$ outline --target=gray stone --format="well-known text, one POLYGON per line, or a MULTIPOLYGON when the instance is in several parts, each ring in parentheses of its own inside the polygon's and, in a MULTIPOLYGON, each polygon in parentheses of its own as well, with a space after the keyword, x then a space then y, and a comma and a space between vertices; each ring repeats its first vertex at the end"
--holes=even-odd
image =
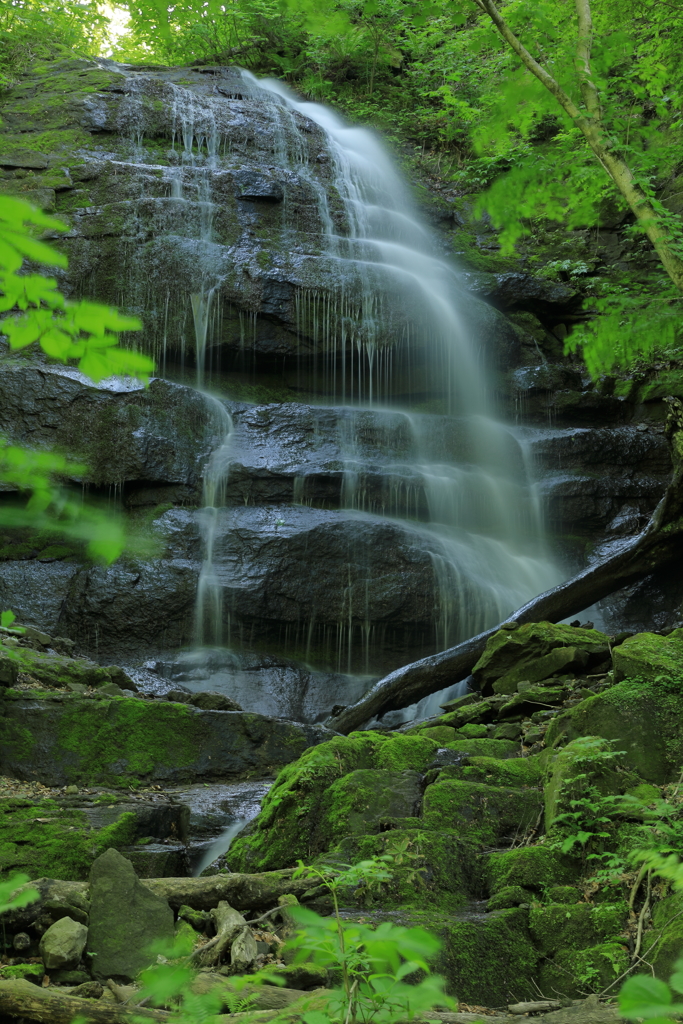
POLYGON ((19 669, 16 661, 9 654, 0 653, 0 687, 9 687, 13 686, 17 679, 19 669))
POLYGON ((57 969, 74 969, 80 961, 88 938, 88 929, 82 924, 67 917, 63 917, 48 928, 41 938, 40 945, 40 954, 46 970, 57 969))
POLYGON ((171 484, 187 488, 185 493, 198 496, 202 470, 211 452, 221 441, 226 431, 226 417, 219 404, 186 387, 159 379, 152 380, 148 388, 136 383, 126 386, 120 383, 115 387, 105 381, 97 385, 71 368, 31 365, 23 361, 5 365, 0 380, 0 431, 16 443, 30 442, 32 447, 59 447, 69 452, 72 462, 83 461, 87 466, 86 473, 73 479, 97 485, 171 484))
POLYGON ((93 956, 93 977, 100 982, 111 977, 116 981, 130 982, 156 959, 156 954, 152 952, 153 944, 165 941, 171 944, 174 936, 174 924, 173 913, 167 902, 147 889, 138 879, 130 862, 115 850, 110 849, 95 860, 90 870, 90 887, 91 905, 88 950, 93 956))

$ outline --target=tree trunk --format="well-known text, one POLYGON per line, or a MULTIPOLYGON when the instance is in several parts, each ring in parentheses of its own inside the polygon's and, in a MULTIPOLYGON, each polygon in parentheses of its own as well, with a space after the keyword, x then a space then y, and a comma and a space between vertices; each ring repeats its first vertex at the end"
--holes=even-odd
MULTIPOLYGON (((556 622, 579 612, 624 586, 683 556, 683 404, 677 399, 667 399, 669 406, 667 429, 672 438, 672 450, 675 468, 672 480, 645 530, 619 553, 583 571, 571 579, 535 598, 505 619, 522 624, 535 621, 556 622)), ((488 640, 499 629, 498 625, 454 647, 396 670, 380 681, 359 701, 327 721, 328 727, 345 734, 361 727, 369 720, 388 711, 404 708, 466 677, 481 656, 488 640)))

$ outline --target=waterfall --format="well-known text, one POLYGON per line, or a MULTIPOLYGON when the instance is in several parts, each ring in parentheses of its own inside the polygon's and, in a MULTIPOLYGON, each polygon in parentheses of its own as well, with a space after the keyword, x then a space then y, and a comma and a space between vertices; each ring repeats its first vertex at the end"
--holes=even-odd
MULTIPOLYGON (((142 89, 134 84, 126 99, 134 163, 139 171, 140 193, 131 206, 135 253, 129 273, 134 308, 146 311, 148 334, 166 372, 187 380, 184 363, 192 352, 194 383, 221 412, 223 439, 205 470, 203 508, 199 514, 203 551, 196 606, 196 649, 176 659, 170 676, 196 687, 218 687, 260 711, 267 676, 274 707, 310 717, 357 698, 371 679, 404 660, 447 647, 499 621, 561 577, 545 545, 542 517, 521 435, 496 415, 491 361, 467 317, 467 300, 456 268, 444 258, 383 146, 369 130, 349 126, 325 106, 298 100, 278 81, 259 81, 243 70, 228 89, 214 84, 186 85, 161 75, 172 143, 167 165, 151 168, 144 163, 142 89), (306 403, 300 410, 315 426, 307 444, 331 450, 324 472, 308 457, 282 459, 293 466, 288 499, 264 499, 254 550, 264 540, 286 567, 288 546, 307 523, 336 539, 343 527, 348 560, 338 574, 335 615, 306 602, 305 573, 285 598, 300 609, 277 628, 245 618, 250 586, 258 585, 260 547, 245 570, 246 555, 231 543, 244 527, 249 491, 240 505, 230 491, 237 439, 244 436, 244 408, 230 415, 220 394, 224 356, 237 346, 245 367, 279 352, 306 403), (383 582, 372 577, 372 538, 385 523, 397 552, 385 558, 386 593, 412 587, 410 570, 391 569, 391 557, 418 564, 431 589, 430 606, 414 610, 415 627, 409 636, 376 609, 383 582), (268 154, 255 171, 248 161, 261 132, 268 154), (338 495, 320 497, 320 475, 340 481, 338 495), (335 699, 309 696, 323 691, 322 672, 335 699), (150 181, 160 181, 165 192, 149 199, 150 181), (146 216, 152 225, 151 242, 138 226, 146 216), (154 272, 165 274, 165 288, 154 290, 154 272), (258 104, 258 116, 244 106, 243 94, 258 104), (269 252, 267 228, 281 241, 269 252), (245 682, 260 663, 261 682, 245 682), (283 683, 298 671, 301 684, 283 683), (280 287, 292 298, 278 299, 280 287)), ((268 442, 263 436, 257 454, 242 451, 237 461, 252 466, 256 482, 267 473, 268 442)), ((312 565, 310 582, 329 569, 312 565)))

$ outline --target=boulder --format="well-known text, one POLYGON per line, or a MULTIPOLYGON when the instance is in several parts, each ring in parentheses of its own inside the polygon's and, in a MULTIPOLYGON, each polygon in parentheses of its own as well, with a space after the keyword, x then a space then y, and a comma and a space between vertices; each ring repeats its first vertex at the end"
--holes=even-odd
POLYGON ((623 755, 616 749, 618 744, 598 736, 588 736, 575 739, 562 748, 551 751, 547 761, 548 776, 544 791, 546 829, 550 829, 558 816, 572 811, 571 802, 585 792, 588 785, 604 796, 621 793, 637 785, 640 780, 636 774, 625 767, 623 755))
POLYGON ((332 734, 321 726, 303 725, 247 712, 204 711, 185 705, 127 697, 87 699, 72 693, 59 699, 7 700, 0 723, 0 772, 17 778, 37 780, 51 786, 105 784, 114 784, 141 779, 168 784, 270 775, 275 766, 286 764, 312 744, 320 743, 332 734))
POLYGON ((680 957, 683 946, 683 892, 674 892, 656 903, 652 917, 652 930, 645 935, 642 954, 652 966, 656 977, 668 982, 680 957))
POLYGON ((538 820, 542 802, 540 792, 535 789, 517 789, 455 779, 446 778, 426 787, 423 804, 423 827, 430 829, 457 829, 463 839, 479 847, 496 846, 531 829, 538 820))
MULTIPOLYGON (((545 622, 539 622, 500 630, 489 639, 484 652, 472 672, 476 684, 484 695, 492 693, 496 681, 503 679, 511 672, 510 680, 518 681, 524 679, 541 679, 552 673, 534 674, 538 671, 543 672, 545 665, 539 670, 534 670, 533 665, 558 648, 570 648, 574 652, 572 656, 575 662, 583 662, 582 667, 598 664, 609 657, 610 641, 608 636, 593 629, 586 629, 545 622), (523 674, 528 670, 531 675, 523 674)), ((559 662, 567 655, 555 655, 559 662)), ((509 688, 504 692, 515 692, 509 688)), ((552 658, 548 665, 554 664, 552 658)))
POLYGON ((161 379, 153 379, 147 389, 137 382, 125 384, 119 379, 96 384, 70 367, 31 365, 22 360, 6 364, 0 379, 0 431, 13 442, 37 448, 60 448, 68 451, 72 462, 84 462, 87 468, 74 481, 102 486, 177 485, 180 498, 200 497, 202 471, 213 449, 220 444, 229 427, 229 417, 219 403, 190 388, 161 379), (177 430, 180 422, 184 424, 183 431, 177 430))
POLYGON ((518 684, 523 681, 534 683, 547 680, 553 675, 574 670, 582 670, 588 662, 589 655, 587 651, 574 647, 557 647, 545 655, 533 660, 523 657, 520 663, 493 682, 493 692, 503 694, 513 694, 517 692, 518 684))
POLYGON ((88 952, 93 954, 93 975, 96 980, 103 981, 109 978, 119 982, 130 982, 156 959, 156 953, 151 950, 155 943, 172 943, 174 935, 173 913, 166 900, 154 894, 139 881, 130 862, 114 850, 108 850, 93 863, 90 874, 90 890, 91 904, 88 952))
POLYGON ((667 636, 662 636, 652 633, 641 633, 626 639, 611 652, 616 680, 621 680, 628 677, 651 681, 683 681, 683 627, 675 630, 667 636))
POLYGON ((40 954, 47 972, 54 969, 71 969, 76 968, 80 961, 88 938, 88 929, 82 924, 68 917, 62 917, 47 929, 40 941, 40 954))
POLYGON ((234 840, 226 857, 232 871, 260 871, 294 865, 297 861, 323 851, 346 835, 380 832, 382 820, 414 816, 421 793, 420 776, 432 761, 438 748, 437 742, 424 737, 402 735, 394 736, 367 731, 347 737, 336 737, 304 755, 281 771, 274 785, 263 799, 261 812, 255 822, 234 840))
POLYGON ((612 741, 614 750, 623 751, 625 764, 646 781, 659 785, 678 777, 683 759, 683 740, 681 736, 680 723, 683 716, 683 677, 679 677, 667 683, 629 678, 592 697, 587 698, 552 720, 545 737, 547 747, 559 746, 579 737, 596 736, 612 741))

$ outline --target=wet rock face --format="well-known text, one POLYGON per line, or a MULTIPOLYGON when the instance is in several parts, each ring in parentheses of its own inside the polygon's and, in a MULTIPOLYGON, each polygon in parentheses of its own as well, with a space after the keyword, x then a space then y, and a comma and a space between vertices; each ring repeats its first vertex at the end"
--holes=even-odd
POLYGON ((156 378, 145 388, 139 384, 127 384, 119 380, 96 385, 77 371, 57 366, 43 367, 18 362, 4 365, 0 381, 0 431, 14 443, 67 451, 73 462, 84 461, 86 471, 73 477, 74 481, 101 486, 126 486, 129 494, 146 486, 167 486, 162 498, 198 499, 201 492, 201 477, 206 461, 225 433, 227 416, 222 407, 189 388, 156 378))
MULTIPOLYGON (((67 293, 90 295, 139 313, 145 324, 144 347, 164 364, 168 356, 190 355, 207 340, 224 358, 289 361, 324 387, 319 368, 306 360, 324 356, 329 367, 352 356, 338 340, 352 321, 360 343, 373 345, 373 358, 391 349, 397 389, 421 388, 413 369, 424 362, 420 347, 395 344, 415 312, 405 297, 389 296, 387 270, 347 236, 352 235, 349 210, 336 184, 336 157, 322 128, 235 68, 138 70, 108 61, 63 61, 29 74, 4 96, 0 156, 5 162, 3 191, 27 198, 67 219, 71 228, 63 243, 71 263, 61 282, 67 293)), ((518 332, 496 310, 473 297, 464 316, 491 362, 508 368, 519 350, 518 332)))

